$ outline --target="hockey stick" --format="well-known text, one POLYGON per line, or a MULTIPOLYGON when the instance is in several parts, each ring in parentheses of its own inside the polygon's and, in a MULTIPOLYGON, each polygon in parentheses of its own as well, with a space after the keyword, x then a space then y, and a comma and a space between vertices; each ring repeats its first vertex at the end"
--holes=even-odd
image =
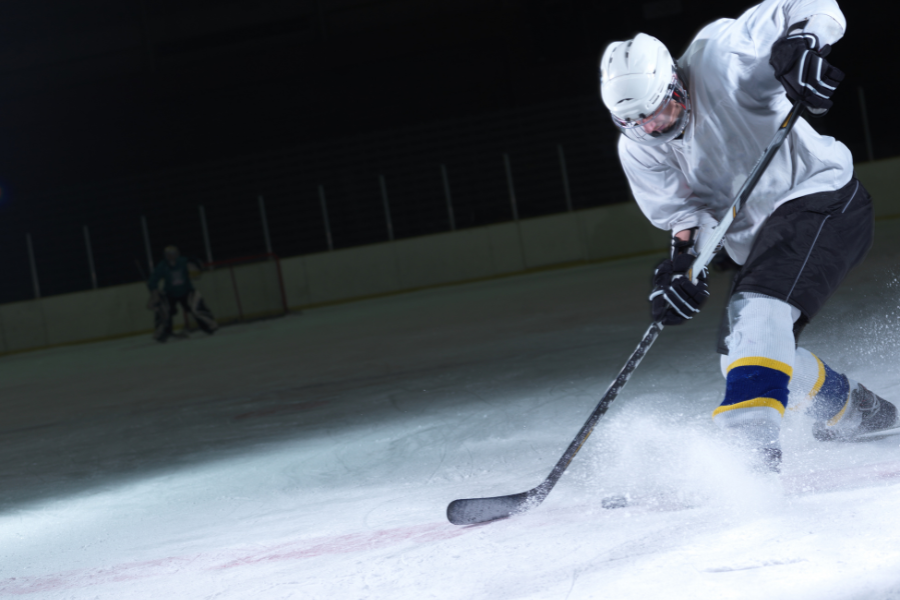
MULTIPOLYGON (((656 321, 649 328, 638 346, 626 363, 546 479, 536 487, 521 493, 504 496, 455 500, 447 507, 447 516, 450 522, 456 525, 468 525, 487 522, 512 516, 537 507, 551 491, 592 432, 598 420, 608 409, 663 329, 663 325, 656 321)), ((802 103, 796 102, 749 175, 736 197, 731 208, 716 228, 701 240, 698 256, 689 275, 696 283, 696 276, 709 264, 740 209, 749 196, 803 111, 802 103)))

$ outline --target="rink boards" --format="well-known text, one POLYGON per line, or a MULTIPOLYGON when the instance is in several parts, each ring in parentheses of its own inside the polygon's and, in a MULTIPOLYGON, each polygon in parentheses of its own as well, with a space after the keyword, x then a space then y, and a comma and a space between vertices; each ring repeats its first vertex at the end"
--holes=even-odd
MULTIPOLYGON (((669 234, 652 227, 632 202, 500 224, 290 258, 281 260, 285 299, 290 310, 456 283, 494 278, 544 268, 630 256, 665 249, 669 234)), ((0 353, 4 353, 146 333, 151 330, 152 316, 146 307, 147 289, 142 282, 0 306, 0 353)), ((875 199, 875 218, 900 217, 900 157, 856 166, 856 173, 875 199)), ((264 262, 234 268, 248 316, 261 317, 281 313, 271 265, 264 262)), ((197 284, 216 316, 225 321, 235 320, 239 314, 229 273, 224 272, 206 273, 197 284)))

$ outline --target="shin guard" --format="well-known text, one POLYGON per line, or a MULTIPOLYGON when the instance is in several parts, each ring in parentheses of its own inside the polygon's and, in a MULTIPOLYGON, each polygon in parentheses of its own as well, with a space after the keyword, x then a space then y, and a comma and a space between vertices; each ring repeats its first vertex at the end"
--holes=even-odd
POLYGON ((206 305, 199 291, 193 290, 188 297, 188 306, 192 315, 196 321, 201 330, 207 333, 213 333, 219 326, 214 317, 211 311, 206 305))
POLYGON ((726 360, 726 393, 721 405, 713 411, 714 422, 721 427, 739 432, 746 443, 761 452, 780 453, 780 430, 782 417, 788 404, 788 386, 793 372, 794 352, 793 322, 791 306, 779 300, 759 294, 742 293, 734 296, 729 304, 729 318, 731 322, 731 334, 727 339, 729 353, 726 360))

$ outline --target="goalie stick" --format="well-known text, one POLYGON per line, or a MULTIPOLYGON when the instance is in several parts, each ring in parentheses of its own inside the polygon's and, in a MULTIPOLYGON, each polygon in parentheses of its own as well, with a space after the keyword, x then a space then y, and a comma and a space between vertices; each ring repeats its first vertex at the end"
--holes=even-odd
MULTIPOLYGON (((598 420, 608 409, 663 329, 663 325, 655 321, 648 329, 640 343, 628 360, 546 479, 539 485, 525 492, 503 496, 454 500, 447 508, 447 518, 454 525, 469 525, 488 522, 522 513, 541 504, 556 484, 592 432, 598 420)), ((737 214, 752 192, 764 172, 803 112, 802 102, 798 101, 792 108, 752 170, 724 218, 700 243, 699 251, 689 275, 695 283, 699 274, 706 268, 718 249, 737 214)))

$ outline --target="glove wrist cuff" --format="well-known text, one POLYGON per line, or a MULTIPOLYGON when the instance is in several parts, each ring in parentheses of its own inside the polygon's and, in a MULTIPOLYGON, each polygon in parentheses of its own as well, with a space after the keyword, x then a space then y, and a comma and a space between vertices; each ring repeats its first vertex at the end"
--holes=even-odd
POLYGON ((682 254, 690 253, 690 250, 694 247, 697 237, 699 227, 694 227, 687 230, 688 232, 688 238, 683 240, 673 236, 671 243, 672 247, 670 257, 673 259, 682 254))
POLYGON ((815 52, 820 52, 820 44, 818 36, 816 34, 802 30, 794 31, 788 34, 785 39, 790 40, 800 40, 804 42, 806 46, 806 48, 815 52))

